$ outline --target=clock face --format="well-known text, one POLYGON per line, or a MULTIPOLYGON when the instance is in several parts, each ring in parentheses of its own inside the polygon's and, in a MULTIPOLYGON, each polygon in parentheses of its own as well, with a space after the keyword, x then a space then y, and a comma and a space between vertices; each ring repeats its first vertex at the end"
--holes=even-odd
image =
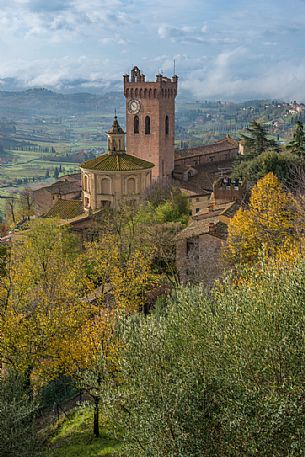
POLYGON ((128 111, 133 114, 137 114, 140 111, 141 105, 139 100, 133 99, 134 100, 130 100, 128 104, 128 111))

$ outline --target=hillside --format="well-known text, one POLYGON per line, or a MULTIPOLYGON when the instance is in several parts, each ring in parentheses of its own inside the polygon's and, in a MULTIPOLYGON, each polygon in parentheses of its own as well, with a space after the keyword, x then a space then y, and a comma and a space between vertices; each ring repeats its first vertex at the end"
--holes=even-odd
POLYGON ((124 100, 122 96, 119 92, 112 92, 102 95, 96 95, 87 93, 63 94, 40 88, 42 89, 31 89, 24 91, 0 91, 0 116, 14 119, 27 118, 38 115, 41 116, 54 116, 73 115, 81 113, 97 113, 113 111, 114 107, 122 108, 124 100))

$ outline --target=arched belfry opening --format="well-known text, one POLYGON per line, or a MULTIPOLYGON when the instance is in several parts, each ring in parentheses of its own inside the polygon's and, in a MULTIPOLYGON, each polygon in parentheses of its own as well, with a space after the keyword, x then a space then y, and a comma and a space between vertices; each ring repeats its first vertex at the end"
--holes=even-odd
POLYGON ((134 134, 139 134, 139 118, 136 114, 134 117, 134 134))
POLYGON ((145 135, 149 135, 151 132, 151 121, 150 116, 146 116, 145 119, 145 135))
POLYGON ((170 116, 166 115, 165 120, 165 134, 168 135, 169 135, 169 117, 170 116))

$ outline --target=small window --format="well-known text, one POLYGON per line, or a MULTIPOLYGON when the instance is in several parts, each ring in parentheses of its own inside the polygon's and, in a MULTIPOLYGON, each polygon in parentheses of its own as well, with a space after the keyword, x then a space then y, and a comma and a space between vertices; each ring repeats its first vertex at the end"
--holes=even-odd
POLYGON ((145 118, 145 134, 149 134, 151 133, 150 118, 151 117, 147 116, 145 118))
POLYGON ((134 118, 134 134, 139 134, 139 118, 140 117, 136 116, 134 118))
POLYGON ((196 214, 199 213, 200 209, 201 208, 196 208, 195 210, 196 214))
POLYGON ((166 135, 169 135, 169 119, 168 115, 166 115, 165 122, 165 131, 166 135))

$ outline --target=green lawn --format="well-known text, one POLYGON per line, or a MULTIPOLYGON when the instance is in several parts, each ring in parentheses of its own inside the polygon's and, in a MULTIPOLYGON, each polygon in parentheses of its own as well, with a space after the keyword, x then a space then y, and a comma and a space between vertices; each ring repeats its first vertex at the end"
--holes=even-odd
POLYGON ((100 438, 94 438, 92 427, 93 415, 91 407, 78 407, 71 417, 65 420, 61 425, 56 426, 49 440, 49 450, 45 452, 44 457, 96 457, 103 456, 112 457, 116 455, 120 447, 120 443, 112 437, 105 427, 101 426, 101 434, 100 438))

